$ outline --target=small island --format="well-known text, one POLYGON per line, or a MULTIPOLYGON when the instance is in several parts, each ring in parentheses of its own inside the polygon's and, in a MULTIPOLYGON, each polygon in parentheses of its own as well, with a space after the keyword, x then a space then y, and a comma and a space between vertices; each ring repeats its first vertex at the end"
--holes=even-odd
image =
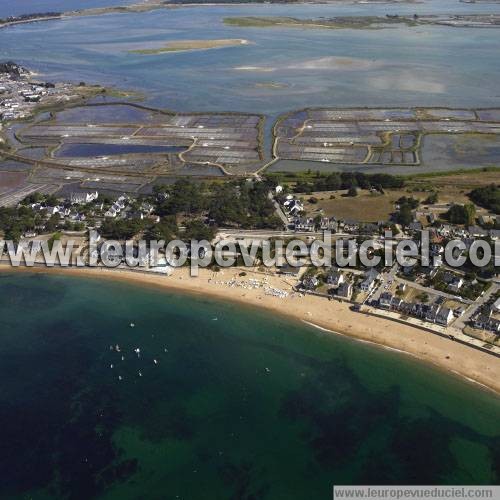
POLYGON ((180 52, 206 50, 231 47, 248 44, 248 41, 243 39, 216 39, 214 40, 192 40, 172 41, 165 44, 164 46, 155 48, 148 48, 129 50, 128 52, 133 54, 152 55, 156 55, 165 53, 180 52))
POLYGON ((258 27, 263 28, 274 27, 318 29, 382 29, 400 25, 410 26, 435 25, 457 27, 492 28, 500 27, 500 15, 492 14, 448 15, 392 15, 388 14, 384 16, 346 16, 327 18, 322 17, 313 19, 301 19, 289 17, 258 16, 230 17, 224 18, 224 24, 229 26, 246 27, 258 27))

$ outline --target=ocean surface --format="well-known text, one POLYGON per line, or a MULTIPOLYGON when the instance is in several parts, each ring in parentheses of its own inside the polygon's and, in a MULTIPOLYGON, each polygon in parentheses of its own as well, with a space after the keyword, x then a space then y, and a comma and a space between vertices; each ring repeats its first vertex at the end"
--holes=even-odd
MULTIPOLYGON (((307 106, 495 106, 500 106, 500 66, 497 62, 500 49, 500 29, 491 29, 427 26, 366 30, 347 29, 243 28, 223 25, 223 18, 230 16, 290 16, 300 18, 313 18, 352 15, 423 14, 500 12, 500 4, 467 4, 454 0, 437 0, 408 4, 256 5, 211 6, 158 10, 151 12, 84 17, 22 25, 0 30, 0 59, 13 59, 41 72, 46 79, 80 81, 105 84, 142 91, 149 104, 181 111, 237 111, 260 112, 270 116, 307 106), (236 39, 247 39, 249 44, 212 50, 144 55, 129 51, 160 46, 169 41, 200 39, 236 39)), ((2 1, 0 13, 20 4, 30 3, 2 1)), ((98 2, 79 2, 72 0, 63 3, 72 8, 98 2)), ((117 3, 110 0, 99 0, 100 3, 117 3)))
POLYGON ((36 274, 0 274, 0 498, 5 499, 209 499, 310 500, 330 498, 332 484, 457 484, 500 483, 500 399, 472 384, 436 370, 405 355, 330 334, 253 309, 114 282, 36 274))

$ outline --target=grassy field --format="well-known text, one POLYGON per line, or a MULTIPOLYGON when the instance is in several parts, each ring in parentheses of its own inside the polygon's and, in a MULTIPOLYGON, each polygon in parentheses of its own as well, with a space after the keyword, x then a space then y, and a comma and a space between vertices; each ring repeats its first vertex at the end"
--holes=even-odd
MULTIPOLYGON (((420 175, 407 178, 405 186, 400 189, 386 189, 384 194, 374 193, 359 189, 357 197, 347 197, 345 190, 324 192, 304 193, 297 195, 302 198, 308 216, 314 216, 320 214, 330 217, 349 219, 367 222, 375 222, 381 220, 387 220, 394 211, 394 204, 402 196, 413 197, 421 201, 421 207, 428 207, 423 203, 433 191, 437 192, 439 206, 431 209, 437 214, 445 212, 448 204, 457 203, 462 204, 471 202, 467 194, 475 188, 500 183, 500 173, 498 169, 489 169, 482 171, 475 171, 457 172, 446 175, 420 175), (319 201, 313 204, 308 201, 312 196, 319 201)), ((314 181, 315 173, 304 173, 281 177, 281 181, 292 186, 297 182, 303 182, 314 181)), ((476 205, 477 214, 486 214, 488 211, 476 205)))
POLYGON ((313 216, 319 214, 321 209, 324 216, 355 220, 369 222, 376 222, 380 220, 387 220, 392 212, 394 212, 394 202, 402 196, 408 196, 408 192, 401 190, 396 190, 390 191, 383 195, 371 193, 367 190, 358 190, 358 195, 355 197, 349 197, 345 196, 347 191, 343 190, 341 191, 327 192, 320 192, 309 195, 304 194, 299 196, 304 199, 304 206, 307 213, 313 216), (308 201, 312 197, 316 198, 319 202, 313 204, 308 201))
MULTIPOLYGON (((430 188, 426 183, 409 184, 406 188, 395 190, 386 189, 384 194, 372 193, 367 190, 358 189, 358 194, 355 198, 346 196, 347 190, 327 192, 317 192, 310 194, 298 194, 304 202, 304 206, 308 215, 313 217, 319 214, 324 216, 368 222, 387 221, 395 210, 394 206, 397 200, 403 196, 417 198, 421 203, 421 208, 429 206, 423 203, 430 194, 430 189, 435 189, 438 194, 438 207, 430 206, 434 212, 438 215, 447 211, 446 205, 457 203, 462 204, 471 202, 467 195, 473 188, 498 182, 498 175, 493 173, 484 177, 480 176, 476 179, 449 179, 446 183, 444 178, 439 182, 434 181, 430 188), (315 198, 317 203, 310 203, 310 198, 315 198)), ((477 214, 487 214, 488 211, 476 205, 477 214)))
POLYGON ((471 171, 440 176, 421 176, 410 178, 407 182, 407 189, 426 190, 433 189, 437 191, 443 199, 449 197, 450 201, 461 202, 454 197, 458 195, 462 200, 468 200, 465 195, 475 188, 485 186, 492 184, 499 184, 500 180, 500 172, 495 170, 490 170, 486 171, 471 171))

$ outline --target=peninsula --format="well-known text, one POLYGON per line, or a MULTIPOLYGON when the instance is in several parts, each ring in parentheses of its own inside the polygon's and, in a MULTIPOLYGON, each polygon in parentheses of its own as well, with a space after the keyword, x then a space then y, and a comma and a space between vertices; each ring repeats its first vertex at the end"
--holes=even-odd
POLYGON ((383 16, 345 16, 328 18, 300 19, 289 17, 256 16, 236 17, 226 17, 223 22, 229 26, 266 28, 273 27, 320 29, 382 29, 402 25, 411 27, 425 25, 437 25, 457 27, 491 28, 500 27, 500 15, 488 14, 454 15, 427 15, 421 16, 416 14, 412 16, 404 15, 389 15, 383 16))

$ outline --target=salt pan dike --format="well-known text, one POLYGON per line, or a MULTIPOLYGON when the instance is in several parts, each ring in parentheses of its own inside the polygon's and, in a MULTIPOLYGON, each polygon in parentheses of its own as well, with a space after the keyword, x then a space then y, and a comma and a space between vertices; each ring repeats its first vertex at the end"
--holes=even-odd
POLYGON ((456 166, 493 165, 498 162, 500 150, 500 109, 403 108, 371 109, 326 108, 322 109, 309 109, 291 113, 279 119, 274 130, 274 155, 276 159, 365 167, 380 165, 388 167, 397 166, 413 167, 415 172, 423 165, 435 162, 439 156, 442 163, 456 166), (467 148, 460 147, 466 142, 467 148))
MULTIPOLYGON (((76 107, 55 114, 54 118, 18 128, 12 150, 3 153, 2 171, 10 172, 14 161, 27 166, 30 190, 49 185, 55 190, 76 182, 83 189, 108 189, 115 191, 136 193, 148 192, 153 184, 166 177, 199 176, 246 176, 266 171, 295 171, 313 168, 324 171, 361 171, 410 174, 467 168, 482 168, 498 165, 500 157, 500 108, 322 108, 293 111, 266 125, 265 116, 240 113, 209 113, 177 114, 129 104, 107 104, 76 107), (265 138, 269 127, 271 136, 267 148, 265 138)), ((24 194, 26 180, 18 186, 20 196, 24 194)), ((18 199, 10 191, 8 201, 13 203, 18 199)))

